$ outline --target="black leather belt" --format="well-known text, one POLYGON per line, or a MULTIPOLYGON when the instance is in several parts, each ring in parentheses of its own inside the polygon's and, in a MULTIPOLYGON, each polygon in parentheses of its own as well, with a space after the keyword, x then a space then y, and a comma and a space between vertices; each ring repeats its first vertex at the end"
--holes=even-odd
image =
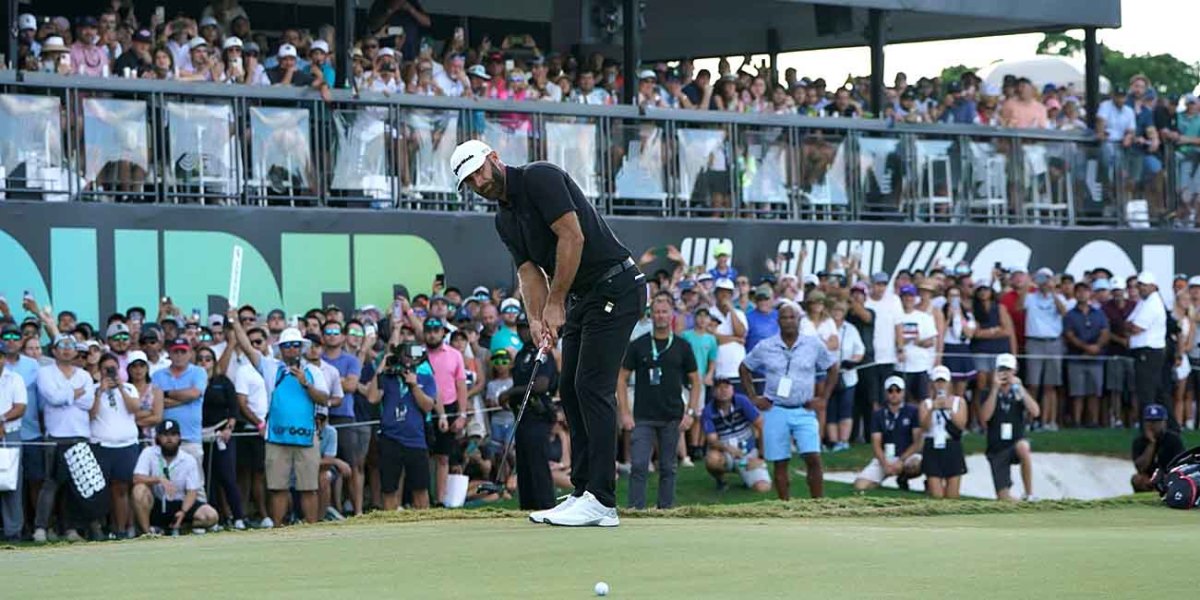
POLYGON ((602 281, 614 277, 635 266, 635 262, 631 257, 627 257, 625 260, 606 271, 598 277, 597 281, 602 281))

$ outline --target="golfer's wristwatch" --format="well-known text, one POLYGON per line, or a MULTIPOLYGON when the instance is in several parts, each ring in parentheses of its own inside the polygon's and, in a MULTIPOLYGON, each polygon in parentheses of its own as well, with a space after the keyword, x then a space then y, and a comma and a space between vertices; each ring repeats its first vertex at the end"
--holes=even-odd
POLYGON ((695 417, 696 415, 696 411, 692 408, 688 408, 686 412, 686 415, 690 417, 695 417))

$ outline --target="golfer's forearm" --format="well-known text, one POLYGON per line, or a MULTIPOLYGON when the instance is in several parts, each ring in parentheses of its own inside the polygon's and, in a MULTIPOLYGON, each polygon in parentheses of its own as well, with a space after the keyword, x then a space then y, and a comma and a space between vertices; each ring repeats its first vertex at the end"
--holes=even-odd
POLYGON ((552 303, 563 303, 572 285, 580 263, 582 251, 585 239, 580 226, 577 215, 573 212, 568 212, 556 220, 551 226, 557 238, 555 272, 550 283, 549 298, 552 303))
POLYGON ((549 291, 546 275, 542 270, 531 262, 526 262, 519 267, 518 278, 522 296, 525 300, 526 310, 531 320, 540 319, 549 291))

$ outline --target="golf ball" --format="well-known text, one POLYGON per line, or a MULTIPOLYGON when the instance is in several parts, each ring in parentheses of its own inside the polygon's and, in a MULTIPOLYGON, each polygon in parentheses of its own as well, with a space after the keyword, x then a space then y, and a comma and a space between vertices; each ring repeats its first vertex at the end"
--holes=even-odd
POLYGON ((606 596, 609 592, 609 587, 607 583, 603 582, 597 582, 594 587, 594 591, 597 596, 606 596))

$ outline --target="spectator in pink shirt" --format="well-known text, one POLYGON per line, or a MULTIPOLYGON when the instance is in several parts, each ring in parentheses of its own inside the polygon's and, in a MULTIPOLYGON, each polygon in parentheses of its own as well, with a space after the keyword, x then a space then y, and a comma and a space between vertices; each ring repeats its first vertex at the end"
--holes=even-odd
POLYGON ((462 354, 449 344, 443 343, 446 336, 446 326, 441 318, 431 316, 424 321, 423 335, 427 348, 427 355, 430 366, 433 370, 437 389, 437 400, 443 405, 445 417, 438 420, 437 431, 430 452, 436 463, 436 487, 439 497, 444 493, 449 472, 450 458, 456 444, 456 437, 466 426, 468 409, 465 367, 462 354))
POLYGON ((1035 91, 1030 79, 1020 77, 1017 81, 1017 97, 1006 100, 1000 110, 1001 125, 1005 127, 1022 128, 1034 128, 1043 129, 1047 127, 1047 108, 1035 98, 1035 91))
POLYGON ((108 68, 107 56, 103 48, 96 45, 98 29, 96 18, 89 16, 84 16, 77 19, 76 26, 76 40, 70 49, 71 64, 75 73, 87 76, 103 77, 108 75, 108 68))

